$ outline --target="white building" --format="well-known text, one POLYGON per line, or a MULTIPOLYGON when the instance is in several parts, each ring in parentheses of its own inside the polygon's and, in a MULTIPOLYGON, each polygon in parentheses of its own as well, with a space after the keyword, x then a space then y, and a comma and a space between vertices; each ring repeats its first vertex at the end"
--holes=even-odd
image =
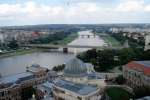
POLYGON ((65 68, 63 72, 63 77, 54 81, 53 90, 53 94, 55 99, 57 100, 61 99, 62 100, 100 100, 101 96, 102 92, 103 94, 103 89, 105 86, 104 78, 100 76, 95 73, 92 65, 90 64, 84 63, 80 60, 76 58, 74 58, 67 62, 65 68))
POLYGON ((146 35, 145 38, 145 48, 143 49, 148 50, 150 49, 150 35, 146 35))
POLYGON ((127 83, 132 87, 139 87, 146 86, 150 86, 149 82, 150 84, 150 61, 132 61, 130 62, 124 66, 123 67, 123 75, 126 80, 127 78, 127 83))

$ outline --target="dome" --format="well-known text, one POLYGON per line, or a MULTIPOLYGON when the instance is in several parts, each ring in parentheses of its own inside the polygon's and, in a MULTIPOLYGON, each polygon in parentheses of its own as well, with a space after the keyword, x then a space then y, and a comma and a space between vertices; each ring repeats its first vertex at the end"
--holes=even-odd
POLYGON ((72 58, 74 59, 69 60, 66 64, 64 71, 64 75, 70 77, 78 77, 85 76, 87 73, 86 63, 85 65, 84 62, 83 62, 77 58, 72 58))

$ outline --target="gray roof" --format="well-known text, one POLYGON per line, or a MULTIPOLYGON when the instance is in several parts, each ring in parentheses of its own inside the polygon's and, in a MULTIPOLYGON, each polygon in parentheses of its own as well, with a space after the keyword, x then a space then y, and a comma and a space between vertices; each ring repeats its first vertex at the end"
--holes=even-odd
POLYGON ((41 66, 37 64, 34 64, 29 67, 27 67, 27 70, 33 72, 39 72, 41 70, 46 70, 46 68, 42 67, 41 66))
POLYGON ((150 67, 150 61, 134 61, 137 63, 145 66, 146 67, 150 67))
POLYGON ((47 82, 44 83, 37 86, 37 90, 38 89, 42 91, 45 91, 45 89, 48 93, 48 91, 51 92, 52 86, 53 84, 47 81, 47 82))
POLYGON ((0 78, 0 84, 11 84, 20 83, 21 81, 28 80, 34 77, 34 75, 32 73, 28 72, 24 72, 20 73, 12 75, 7 76, 0 78))
POLYGON ((66 89, 72 92, 82 95, 87 95, 95 91, 97 91, 98 88, 97 87, 93 85, 79 84, 74 83, 69 81, 63 80, 57 80, 54 84, 59 87, 62 88, 66 89))
POLYGON ((83 76, 87 74, 87 69, 86 64, 79 59, 78 58, 74 58, 70 60, 66 63, 64 71, 64 75, 66 76, 73 77, 79 77, 83 76))
POLYGON ((141 98, 135 100, 150 100, 150 96, 148 96, 141 98))
POLYGON ((87 78, 90 80, 95 79, 104 79, 104 77, 100 75, 98 75, 95 73, 89 73, 91 74, 87 74, 87 78))
POLYGON ((36 89, 37 89, 43 92, 47 92, 45 93, 44 94, 44 98, 40 100, 53 100, 53 98, 51 94, 52 90, 52 88, 53 84, 47 81, 47 82, 44 83, 37 86, 36 85, 36 89))

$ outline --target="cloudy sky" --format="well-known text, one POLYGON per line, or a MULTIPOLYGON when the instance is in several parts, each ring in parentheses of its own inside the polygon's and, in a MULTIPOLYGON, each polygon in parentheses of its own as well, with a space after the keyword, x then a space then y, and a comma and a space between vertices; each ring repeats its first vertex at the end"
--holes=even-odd
POLYGON ((150 23, 150 0, 0 0, 0 26, 17 25, 22 25, 41 24, 92 24, 113 23, 150 23))

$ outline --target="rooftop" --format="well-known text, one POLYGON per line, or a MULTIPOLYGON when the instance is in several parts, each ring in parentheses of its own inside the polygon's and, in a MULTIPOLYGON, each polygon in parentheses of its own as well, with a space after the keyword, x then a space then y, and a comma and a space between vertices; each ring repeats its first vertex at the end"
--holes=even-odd
POLYGON ((38 90, 39 90, 46 93, 44 93, 44 98, 41 100, 53 100, 52 97, 51 93, 52 91, 52 83, 51 83, 47 81, 47 82, 44 83, 37 86, 36 86, 38 90))
POLYGON ((61 88, 63 88, 72 92, 82 95, 87 95, 95 91, 97 91, 98 88, 97 87, 93 85, 79 84, 74 83, 69 81, 63 80, 57 80, 55 83, 55 85, 61 88))
POLYGON ((44 83, 37 86, 37 90, 38 89, 44 92, 45 90, 50 92, 52 88, 52 83, 51 83, 47 81, 47 82, 44 83))
POLYGON ((46 68, 42 67, 41 66, 37 64, 34 64, 29 67, 27 67, 27 70, 33 72, 38 72, 42 70, 46 70, 46 68))
POLYGON ((150 61, 131 61, 133 62, 128 62, 130 63, 126 64, 127 67, 135 70, 142 71, 143 71, 144 74, 149 76, 150 74, 150 61))
POLYGON ((87 73, 87 69, 86 64, 79 59, 78 58, 74 58, 70 60, 65 64, 64 74, 65 76, 74 77, 78 77, 85 76, 87 73))
POLYGON ((97 75, 96 73, 89 73, 91 74, 87 74, 88 79, 105 79, 105 77, 101 75, 97 75))
POLYGON ((150 69, 150 61, 135 61, 136 63, 146 66, 144 67, 149 67, 150 69))
POLYGON ((145 97, 137 99, 135 100, 150 100, 150 96, 145 96, 145 97))
POLYGON ((17 83, 21 81, 27 80, 33 78, 34 76, 32 73, 28 72, 24 72, 20 73, 12 75, 7 76, 0 78, 0 84, 12 84, 17 83))

